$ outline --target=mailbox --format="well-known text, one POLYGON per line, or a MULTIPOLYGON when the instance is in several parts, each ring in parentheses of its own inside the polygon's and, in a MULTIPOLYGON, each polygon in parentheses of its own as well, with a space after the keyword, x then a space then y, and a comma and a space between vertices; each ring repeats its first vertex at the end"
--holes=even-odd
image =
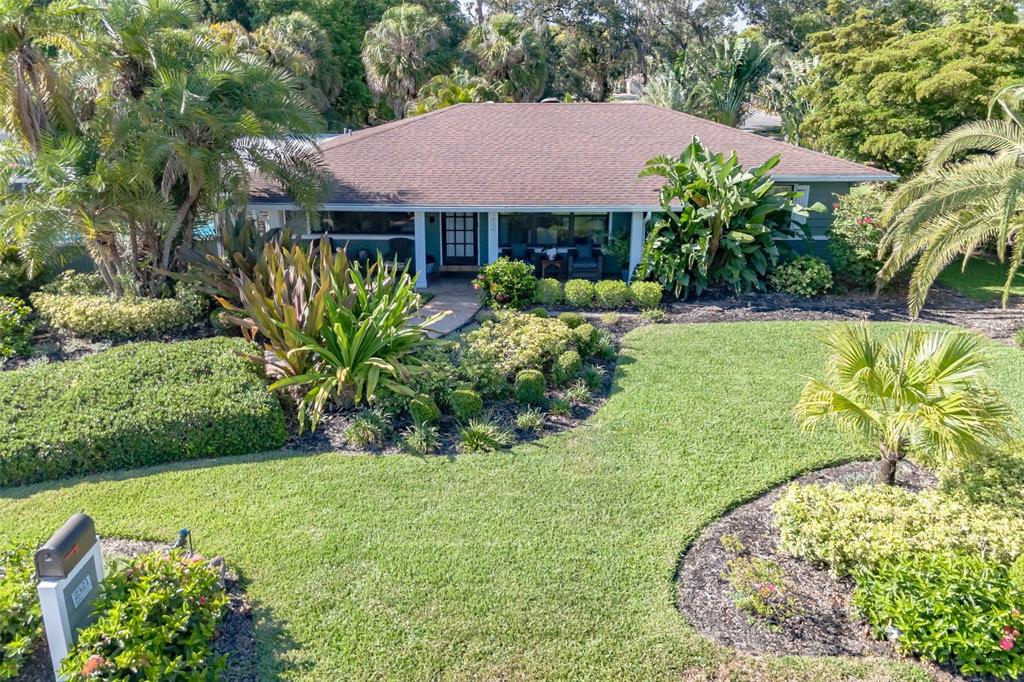
POLYGON ((71 517, 34 555, 38 581, 37 587, 51 661, 57 680, 61 679, 59 672, 63 659, 77 640, 79 630, 94 621, 93 603, 98 595, 104 575, 101 550, 92 519, 87 515, 79 513, 71 517))
POLYGON ((90 517, 82 513, 76 513, 58 530, 50 538, 35 554, 35 566, 38 579, 62 579, 67 577, 81 560, 88 555, 89 551, 96 542, 95 524, 90 517))

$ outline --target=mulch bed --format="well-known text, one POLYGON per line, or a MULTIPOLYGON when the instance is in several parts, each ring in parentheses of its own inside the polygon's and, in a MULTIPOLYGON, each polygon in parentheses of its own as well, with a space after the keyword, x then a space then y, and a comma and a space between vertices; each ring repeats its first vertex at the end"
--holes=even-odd
MULTIPOLYGON (((259 679, 253 610, 240 579, 227 567, 225 581, 228 604, 220 624, 218 636, 213 645, 217 653, 227 657, 227 666, 219 679, 229 682, 254 682, 259 679)), ((43 637, 24 664, 13 682, 52 682, 55 678, 52 671, 49 652, 45 637, 43 637)), ((171 544, 121 538, 101 538, 101 544, 104 556, 126 559, 149 552, 170 550, 171 544)))
MULTIPOLYGON (((773 527, 771 507, 789 483, 734 509, 709 526, 686 552, 678 568, 678 607, 686 619, 701 634, 723 645, 751 654, 825 656, 900 656, 891 644, 871 639, 867 624, 854 614, 851 601, 853 583, 848 578, 836 578, 824 568, 792 557, 778 549, 778 531, 773 527), (796 605, 796 614, 775 626, 753 619, 734 604, 732 591, 725 575, 727 562, 733 555, 722 546, 723 535, 737 535, 751 556, 766 558, 777 563, 791 583, 791 593, 796 605)), ((877 466, 875 462, 853 462, 809 473, 796 479, 797 483, 856 485, 872 481, 877 466)), ((929 472, 906 461, 900 463, 898 485, 916 491, 935 486, 936 478, 929 472)), ((963 679, 953 672, 942 670, 929 663, 922 663, 937 680, 963 679)))

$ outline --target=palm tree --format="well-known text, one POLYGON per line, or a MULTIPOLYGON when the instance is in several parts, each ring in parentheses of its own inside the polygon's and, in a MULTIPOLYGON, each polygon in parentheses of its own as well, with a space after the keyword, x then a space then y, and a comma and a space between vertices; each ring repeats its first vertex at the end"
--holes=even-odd
POLYGON ((880 256, 885 262, 878 276, 879 286, 884 285, 916 258, 908 292, 908 307, 913 317, 919 313, 936 278, 955 257, 963 256, 965 266, 970 255, 983 245, 994 242, 999 259, 1005 263, 1009 249, 1009 266, 1002 299, 1004 308, 1008 301, 1011 284, 1022 263, 1021 228, 1024 223, 1024 111, 1021 105, 1024 92, 1024 84, 1002 90, 992 101, 989 119, 965 124, 948 133, 937 142, 928 155, 923 171, 894 191, 881 218, 888 228, 880 246, 880 256))
POLYGON ((643 87, 640 101, 683 112, 691 112, 695 110, 698 93, 692 81, 679 77, 675 70, 670 68, 664 68, 651 76, 643 87))
POLYGON ((416 97, 422 83, 430 77, 435 66, 432 52, 436 51, 442 38, 447 35, 448 29, 439 18, 428 13, 424 6, 413 4, 400 4, 385 11, 380 21, 365 34, 362 55, 368 85, 377 96, 385 98, 390 104, 396 119, 402 117, 407 103, 416 97))
POLYGON ((495 101, 501 99, 496 90, 482 77, 473 75, 464 69, 457 68, 449 74, 438 75, 429 80, 420 90, 417 99, 409 104, 409 113, 417 115, 460 103, 495 101))
POLYGON ((687 59, 688 66, 692 68, 692 75, 699 83, 702 115, 717 122, 734 127, 740 126, 750 114, 754 98, 760 87, 762 81, 773 69, 772 59, 782 46, 776 42, 766 43, 744 37, 721 39, 699 53, 696 59, 687 59))
POLYGON ((44 135, 55 130, 72 131, 78 127, 68 82, 52 56, 58 52, 68 57, 71 64, 84 58, 83 47, 87 23, 98 16, 98 7, 84 2, 39 2, 35 0, 5 0, 0 7, 0 116, 2 127, 35 152, 42 146, 44 135))
POLYGON ((547 29, 541 24, 531 24, 510 13, 498 13, 489 17, 481 24, 472 28, 463 42, 463 48, 472 55, 484 75, 492 82, 501 86, 507 96, 517 101, 534 101, 542 94, 547 84, 548 74, 547 60, 548 56, 547 29))
POLYGON ((1008 404, 989 388, 986 379, 986 361, 979 337, 958 331, 926 331, 910 328, 879 341, 864 324, 839 327, 825 339, 832 352, 827 362, 825 380, 810 379, 805 385, 793 413, 802 430, 812 430, 821 420, 830 419, 838 428, 877 440, 880 458, 877 479, 878 483, 894 484, 897 464, 910 453, 941 461, 982 453, 985 449, 1009 438, 1007 424, 1012 414, 1008 404))

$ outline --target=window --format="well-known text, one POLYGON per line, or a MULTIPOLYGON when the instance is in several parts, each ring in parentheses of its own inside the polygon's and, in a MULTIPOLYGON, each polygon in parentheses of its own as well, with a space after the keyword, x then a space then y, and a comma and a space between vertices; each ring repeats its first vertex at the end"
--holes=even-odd
POLYGON ((414 218, 412 213, 372 211, 357 212, 335 211, 325 211, 320 213, 320 226, 322 231, 334 234, 363 234, 410 235, 414 234, 414 218))
POLYGON ((605 243, 608 231, 608 214, 535 213, 499 214, 499 246, 508 247, 515 243, 547 247, 569 247, 588 242, 600 245, 605 243))

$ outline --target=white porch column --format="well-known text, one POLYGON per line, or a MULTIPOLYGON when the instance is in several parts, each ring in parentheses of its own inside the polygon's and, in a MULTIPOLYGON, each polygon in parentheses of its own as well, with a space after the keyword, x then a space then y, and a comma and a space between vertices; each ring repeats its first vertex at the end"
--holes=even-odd
POLYGON ((488 246, 487 263, 493 263, 499 258, 499 241, 498 214, 495 210, 487 213, 488 237, 488 246))
POLYGON ((628 279, 631 280, 634 272, 641 260, 643 247, 645 239, 645 229, 643 212, 635 211, 631 215, 631 223, 629 249, 629 268, 628 279))
POLYGON ((426 259, 425 212, 417 210, 414 214, 415 269, 416 271, 416 288, 424 288, 427 286, 426 259))
POLYGON ((268 214, 267 224, 269 229, 283 228, 285 224, 285 212, 282 210, 270 210, 268 214))

